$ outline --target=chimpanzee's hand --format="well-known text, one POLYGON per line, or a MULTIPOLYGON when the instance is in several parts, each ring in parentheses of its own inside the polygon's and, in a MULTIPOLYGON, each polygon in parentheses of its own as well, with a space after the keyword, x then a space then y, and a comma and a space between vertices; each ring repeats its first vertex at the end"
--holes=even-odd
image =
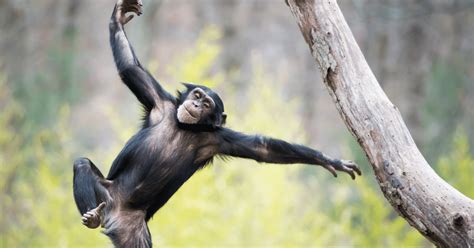
POLYGON ((342 171, 349 174, 353 180, 354 178, 355 180, 355 174, 356 172, 359 176, 362 174, 357 164, 352 161, 346 160, 334 160, 334 162, 330 164, 325 165, 321 165, 326 169, 328 170, 335 176, 333 177, 337 177, 337 175, 336 171, 342 171))
POLYGON ((142 7, 143 5, 142 0, 118 0, 116 5, 115 8, 115 17, 120 23, 120 24, 124 25, 130 21, 135 16, 131 15, 127 17, 126 14, 130 12, 132 12, 139 16, 140 15, 142 14, 142 7))

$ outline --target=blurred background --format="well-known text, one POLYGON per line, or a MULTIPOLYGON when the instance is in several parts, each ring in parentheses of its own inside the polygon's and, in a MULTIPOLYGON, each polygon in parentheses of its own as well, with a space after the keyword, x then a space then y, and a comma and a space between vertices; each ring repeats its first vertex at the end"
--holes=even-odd
MULTIPOLYGON (((428 242, 395 213, 383 197, 365 157, 344 125, 322 82, 317 67, 284 0, 144 0, 144 14, 127 25, 128 35, 142 62, 171 93, 183 88, 178 82, 195 82, 215 88, 225 101, 228 115, 228 127, 250 133, 259 133, 308 145, 336 157, 356 160, 366 173, 355 181, 344 175, 334 180, 324 169, 302 165, 267 165, 241 159, 217 161, 192 177, 149 223, 154 244, 158 246, 232 247, 316 247, 339 246, 388 247, 431 246, 428 242)), ((0 247, 111 247, 109 240, 97 230, 90 230, 82 226, 72 195, 72 161, 79 156, 89 157, 106 175, 113 160, 128 139, 139 127, 140 105, 118 77, 108 44, 108 20, 115 1, 81 0, 0 0, 0 247)), ((399 108, 420 149, 438 174, 468 197, 474 196, 474 0, 340 0, 339 4, 369 64, 388 96, 399 108)))

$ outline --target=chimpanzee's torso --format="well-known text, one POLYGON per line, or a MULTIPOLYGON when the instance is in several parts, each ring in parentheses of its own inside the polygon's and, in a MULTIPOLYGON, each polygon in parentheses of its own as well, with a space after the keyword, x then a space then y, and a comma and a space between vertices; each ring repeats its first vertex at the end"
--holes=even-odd
MULTIPOLYGON (((160 208, 161 208, 178 189, 186 181, 200 168, 210 161, 214 155, 215 135, 211 132, 196 132, 180 129, 176 120, 174 108, 168 108, 161 118, 149 121, 149 126, 142 129, 128 141, 113 163, 107 179, 112 181, 112 194, 118 194, 122 207, 127 208, 145 210, 147 220, 160 208)), ((158 118, 151 113, 147 118, 158 118)))

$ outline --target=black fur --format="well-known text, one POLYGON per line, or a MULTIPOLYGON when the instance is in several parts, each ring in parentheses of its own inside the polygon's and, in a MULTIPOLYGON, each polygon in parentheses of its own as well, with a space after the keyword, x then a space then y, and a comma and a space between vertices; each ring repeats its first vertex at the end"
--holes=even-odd
POLYGON ((102 216, 105 233, 111 238, 115 246, 128 247, 151 246, 151 239, 146 223, 195 172, 212 161, 214 156, 229 156, 247 158, 261 162, 276 163, 301 163, 325 165, 340 162, 326 156, 320 152, 304 146, 291 144, 284 141, 255 135, 246 135, 218 125, 213 125, 212 121, 193 125, 178 123, 176 116, 177 109, 193 88, 200 87, 215 101, 216 106, 213 118, 219 118, 218 123, 224 124, 224 104, 218 95, 210 89, 204 86, 185 84, 187 89, 174 97, 162 88, 158 82, 142 67, 129 43, 122 26, 114 17, 115 10, 110 25, 110 41, 116 65, 122 80, 135 95, 144 107, 144 122, 142 128, 130 139, 114 161, 106 179, 88 159, 80 159, 74 165, 74 197, 81 214, 96 207, 102 202, 107 203, 102 216))

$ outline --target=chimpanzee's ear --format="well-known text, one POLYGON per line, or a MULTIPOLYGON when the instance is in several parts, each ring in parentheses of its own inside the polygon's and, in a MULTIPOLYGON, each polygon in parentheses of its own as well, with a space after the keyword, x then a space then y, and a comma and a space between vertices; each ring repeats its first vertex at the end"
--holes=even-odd
POLYGON ((221 121, 221 126, 224 126, 226 122, 227 114, 226 113, 222 113, 221 116, 222 120, 221 121))

